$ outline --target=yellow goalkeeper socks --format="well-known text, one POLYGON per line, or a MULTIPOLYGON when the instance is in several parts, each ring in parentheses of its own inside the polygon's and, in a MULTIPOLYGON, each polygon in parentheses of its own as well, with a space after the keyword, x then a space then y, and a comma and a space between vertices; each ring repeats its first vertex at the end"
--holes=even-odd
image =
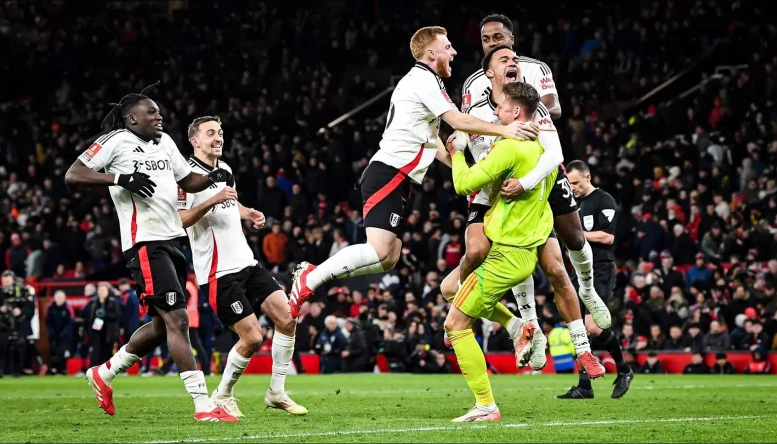
POLYGON ((506 306, 501 303, 497 303, 489 319, 490 320, 499 323, 503 328, 507 329, 510 322, 515 316, 509 310, 506 306))
POLYGON ((494 400, 489 379, 486 370, 486 362, 482 351, 471 329, 456 331, 447 333, 455 352, 459 366, 470 388, 474 394, 478 405, 487 406, 494 404, 494 400))

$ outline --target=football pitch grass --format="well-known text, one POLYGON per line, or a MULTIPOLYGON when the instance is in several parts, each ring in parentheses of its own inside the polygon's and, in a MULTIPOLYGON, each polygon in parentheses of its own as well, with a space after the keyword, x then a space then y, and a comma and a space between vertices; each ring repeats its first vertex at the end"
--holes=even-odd
MULTIPOLYGON (((575 375, 538 376, 494 375, 491 382, 504 419, 498 423, 453 424, 449 420, 466 412, 475 402, 461 375, 350 375, 317 375, 289 376, 286 382, 294 400, 311 410, 306 417, 293 417, 282 411, 266 409, 263 400, 270 376, 249 374, 240 380, 234 391, 245 417, 238 423, 196 423, 193 419, 193 405, 178 377, 118 377, 113 382, 117 414, 111 418, 101 411, 86 380, 73 377, 45 377, 5 378, 0 380, 0 400, 3 405, 3 425, 0 429, 1 442, 398 442, 774 442, 777 438, 777 379, 769 376, 671 376, 637 375, 628 394, 620 400, 610 399, 612 376, 594 381, 595 400, 554 400, 576 382, 575 375)), ((208 377, 210 391, 218 385, 219 377, 208 377)))

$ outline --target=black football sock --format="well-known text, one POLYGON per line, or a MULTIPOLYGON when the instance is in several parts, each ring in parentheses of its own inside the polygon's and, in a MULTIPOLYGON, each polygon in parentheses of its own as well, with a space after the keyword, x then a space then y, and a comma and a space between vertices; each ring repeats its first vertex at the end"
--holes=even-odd
POLYGON ((612 357, 619 373, 629 373, 629 368, 623 357, 621 346, 616 336, 610 329, 606 329, 598 336, 597 340, 599 341, 600 345, 604 347, 612 357))
POLYGON ((591 390, 592 390, 591 380, 590 379, 588 374, 584 370, 580 370, 579 373, 579 380, 578 387, 582 389, 591 390))

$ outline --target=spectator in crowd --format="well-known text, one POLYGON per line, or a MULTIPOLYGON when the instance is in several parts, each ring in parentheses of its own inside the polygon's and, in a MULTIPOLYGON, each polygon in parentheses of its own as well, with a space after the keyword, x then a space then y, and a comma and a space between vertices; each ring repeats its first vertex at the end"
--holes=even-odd
POLYGON ((575 351, 569 330, 563 321, 559 320, 548 334, 548 342, 549 352, 551 356, 556 373, 573 373, 575 365, 574 359, 575 351))
POLYGON ((759 347, 765 348, 770 346, 771 344, 767 335, 763 330, 763 324, 757 319, 750 323, 750 329, 741 340, 738 348, 741 350, 747 350, 752 351, 759 347))
POLYGON ((286 245, 288 241, 287 235, 281 231, 281 224, 276 221, 272 223, 272 231, 263 238, 262 245, 262 251, 267 261, 267 265, 271 268, 277 267, 282 268, 286 261, 286 245))
POLYGON ((100 365, 111 357, 115 345, 119 339, 119 335, 122 307, 115 297, 115 289, 107 282, 100 282, 97 287, 97 293, 80 312, 84 320, 89 348, 90 366, 100 365))
POLYGON ((330 257, 349 245, 349 243, 345 237, 343 231, 339 229, 335 229, 333 232, 333 241, 332 245, 330 249, 329 256, 330 257))
POLYGON ((492 327, 487 340, 487 352, 513 352, 513 342, 506 330, 497 322, 492 322, 492 327))
POLYGON ((692 362, 685 367, 683 373, 686 374, 693 374, 697 375, 704 374, 710 374, 711 370, 709 366, 705 364, 703 355, 699 352, 692 353, 692 362))
POLYGON ((647 374, 664 374, 665 371, 661 363, 658 359, 655 351, 650 351, 648 355, 646 362, 639 368, 638 373, 647 374))
POLYGON ((712 277, 712 273, 706 264, 704 253, 697 253, 696 255, 694 267, 688 270, 687 275, 687 289, 697 283, 703 287, 706 288, 710 282, 712 277))
POLYGON ((648 344, 647 348, 650 350, 663 350, 665 343, 666 339, 660 324, 653 324, 650 328, 650 336, 648 340, 648 344))
POLYGON ((661 254, 661 266, 658 271, 661 280, 664 293, 671 293, 673 287, 684 288, 684 279, 681 273, 676 270, 672 256, 668 250, 664 250, 661 254))
POLYGON ((726 353, 716 353, 716 361, 712 368, 712 374, 722 375, 725 374, 735 374, 736 372, 733 366, 728 362, 726 353))
POLYGON ((66 362, 71 354, 69 349, 71 344, 71 339, 75 315, 71 307, 66 304, 66 295, 64 291, 59 290, 54 293, 53 301, 48 307, 46 315, 46 324, 48 335, 50 355, 50 367, 53 374, 67 374, 67 367, 66 362))
POLYGON ((320 370, 321 374, 328 374, 342 372, 342 354, 348 346, 348 342, 338 325, 338 319, 334 316, 330 315, 325 318, 325 327, 321 332, 316 343, 315 349, 320 354, 321 358, 320 370))
POLYGON ((134 333, 139 327, 140 323, 139 312, 139 300, 137 294, 127 278, 122 278, 118 283, 119 298, 122 306, 122 312, 120 332, 120 336, 122 343, 126 344, 134 333))
POLYGON ((681 327, 677 325, 673 325, 670 329, 670 336, 665 343, 664 350, 671 351, 686 351, 690 350, 691 345, 691 341, 687 334, 684 333, 681 327))
POLYGON ((690 352, 702 352, 704 348, 704 337, 701 333, 701 329, 700 325, 696 322, 692 322, 688 324, 687 330, 687 334, 690 345, 683 351, 690 352))
POLYGON ((703 347, 704 352, 717 352, 730 349, 730 339, 729 334, 726 328, 720 324, 720 322, 716 320, 711 320, 710 325, 709 332, 704 336, 703 347))
POLYGON ((752 361, 750 362, 745 370, 745 373, 750 374, 771 374, 771 364, 768 360, 766 355, 766 351, 764 347, 759 345, 755 347, 752 351, 752 361))
POLYGON ((372 349, 367 337, 365 329, 357 326, 361 323, 358 319, 347 319, 345 323, 345 328, 348 333, 348 344, 341 354, 343 358, 343 372, 367 372, 371 371, 374 364, 372 361, 372 349))

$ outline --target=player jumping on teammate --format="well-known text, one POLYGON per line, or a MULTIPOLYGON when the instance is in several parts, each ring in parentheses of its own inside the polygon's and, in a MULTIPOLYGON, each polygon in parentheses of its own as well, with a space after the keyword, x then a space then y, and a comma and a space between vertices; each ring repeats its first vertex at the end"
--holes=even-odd
POLYGON ((122 247, 128 267, 137 283, 142 305, 152 317, 152 321, 139 328, 125 345, 106 363, 89 369, 86 376, 102 409, 110 415, 115 414, 111 383, 115 376, 133 365, 166 341, 172 358, 179 368, 181 378, 195 405, 195 419, 199 421, 220 421, 233 422, 238 420, 210 401, 203 372, 197 370, 189 338, 189 327, 184 289, 187 272, 186 260, 178 245, 178 238, 186 236, 176 209, 177 187, 190 192, 200 192, 215 183, 225 182, 232 183, 234 179, 230 173, 222 169, 215 169, 206 175, 194 174, 169 135, 163 132, 162 119, 158 105, 145 95, 147 88, 139 94, 129 94, 116 104, 104 120, 110 123, 112 131, 96 140, 73 164, 64 176, 68 185, 95 186, 108 186, 119 217, 122 247))
POLYGON ((378 273, 392 269, 398 260, 401 252, 401 241, 398 237, 411 182, 421 183, 429 166, 435 158, 449 165, 449 157, 437 134, 441 118, 455 129, 472 133, 523 139, 536 138, 537 133, 535 125, 516 122, 506 126, 489 123, 460 112, 447 94, 442 79, 451 76, 450 63, 457 54, 447 37, 447 31, 441 27, 424 27, 415 32, 410 41, 410 49, 417 63, 400 81, 393 92, 386 125, 378 151, 371 159, 360 180, 360 188, 364 204, 363 214, 368 243, 348 246, 318 266, 303 261, 295 271, 290 297, 291 316, 296 318, 302 305, 321 284, 336 278, 378 273))
MULTIPOLYGON (((526 189, 531 189, 550 173, 557 170, 556 182, 549 198, 554 215, 554 229, 559 238, 570 251, 570 259, 578 277, 580 287, 579 296, 593 317, 594 321, 602 328, 610 328, 611 316, 607 307, 596 293, 593 285, 592 272, 593 257, 591 248, 585 237, 576 212, 577 207, 562 166, 563 154, 559 146, 547 146, 537 167, 524 177, 505 181, 502 187, 502 194, 509 198, 515 198, 526 189)), ((522 81, 532 85, 541 96, 541 100, 553 118, 559 118, 561 111, 551 70, 543 62, 525 57, 518 57, 522 81)), ((481 21, 481 41, 485 54, 500 44, 512 47, 515 43, 512 21, 504 15, 494 14, 486 17, 481 21)), ((476 102, 490 95, 491 84, 483 69, 479 69, 466 80, 464 84, 462 106, 476 102)), ((485 258, 488 248, 483 236, 473 238, 467 240, 465 259, 462 263, 463 275, 467 275, 485 258)), ((569 293, 574 291, 565 268, 558 255, 544 270, 556 293, 569 293)), ((523 297, 524 292, 529 303, 522 305, 534 305, 534 294, 533 281, 527 281, 516 291, 523 297)), ((570 314, 577 311, 569 307, 559 307, 570 314)))
MULTIPOLYGON (((228 355, 221 382, 210 399, 236 417, 244 416, 237 406, 237 400, 233 395, 233 388, 249 363, 252 355, 259 350, 262 340, 257 314, 264 312, 276 326, 272 342, 272 374, 265 400, 267 406, 284 410, 293 415, 304 415, 308 410, 290 399, 285 390, 285 379, 294 352, 296 321, 290 316, 287 296, 268 270, 258 264, 245 238, 242 228, 242 220, 251 220, 256 228, 263 228, 265 220, 264 215, 256 210, 244 207, 237 199, 236 190, 223 184, 215 184, 206 190, 191 194, 180 189, 178 197, 178 212, 190 238, 197 282, 209 297, 209 303, 223 324, 237 333, 240 338, 228 355)), ((220 167, 231 172, 231 167, 219 160, 225 143, 219 117, 206 116, 195 119, 189 126, 188 136, 195 153, 189 161, 193 171, 207 174, 220 167)))
MULTIPOLYGON (((537 247, 545 243, 552 229, 552 213, 548 203, 548 196, 554 177, 551 175, 541 181, 541 186, 526 192, 512 203, 497 194, 492 208, 486 215, 484 222, 486 235, 493 243, 484 262, 465 281, 455 296, 444 326, 455 352, 461 370, 476 399, 475 406, 466 414, 454 419, 453 422, 488 421, 499 421, 501 416, 493 396, 486 368, 485 358, 471 328, 474 321, 481 317, 490 318, 502 295, 514 286, 531 276, 537 262, 537 247)), ((536 166, 542 152, 541 146, 535 141, 500 140, 495 143, 487 157, 469 168, 464 157, 465 146, 455 144, 452 156, 453 180, 457 194, 470 194, 489 184, 498 192, 504 178, 523 176, 536 166)), ((536 90, 526 83, 512 83, 504 86, 504 92, 494 113, 502 123, 508 124, 516 120, 530 122, 540 102, 536 90)), ((520 338, 516 343, 516 355, 519 359, 529 350, 536 326, 527 320, 517 320, 520 338)))
MULTIPOLYGON (((509 46, 501 45, 489 50, 482 62, 483 69, 490 81, 489 95, 468 108, 467 113, 482 119, 493 119, 496 100, 502 96, 505 85, 520 83, 521 73, 518 57, 509 46)), ((592 355, 589 341, 580 312, 579 302, 567 277, 563 289, 556 289, 557 305, 564 320, 568 323, 580 366, 595 378, 604 374, 604 369, 592 355)), ((516 354, 518 368, 528 364, 535 370, 541 370, 546 364, 546 339, 540 328, 533 297, 533 279, 531 276, 513 288, 522 319, 533 323, 536 329, 532 342, 531 353, 525 356, 516 354)), ((484 231, 484 217, 490 209, 493 190, 487 187, 471 195, 466 235, 466 242, 485 249, 486 255, 492 243, 484 231)), ((538 140, 544 151, 540 159, 550 151, 561 151, 560 139, 545 107, 540 101, 532 117, 533 121, 539 125, 540 133, 538 140)), ((488 156, 495 141, 493 137, 456 133, 451 142, 461 151, 468 147, 475 161, 479 162, 488 156)), ((547 274, 561 274, 553 268, 564 264, 557 240, 551 237, 539 247, 540 263, 547 274)), ((497 303, 490 320, 498 322, 505 328, 515 344, 519 339, 517 319, 502 303, 497 303)), ((456 268, 446 277, 441 286, 442 293, 449 300, 455 295, 460 285, 469 275, 461 272, 462 266, 456 268)), ((555 180, 557 171, 553 171, 547 176, 555 180)), ((535 167, 526 174, 534 171, 535 167)))

